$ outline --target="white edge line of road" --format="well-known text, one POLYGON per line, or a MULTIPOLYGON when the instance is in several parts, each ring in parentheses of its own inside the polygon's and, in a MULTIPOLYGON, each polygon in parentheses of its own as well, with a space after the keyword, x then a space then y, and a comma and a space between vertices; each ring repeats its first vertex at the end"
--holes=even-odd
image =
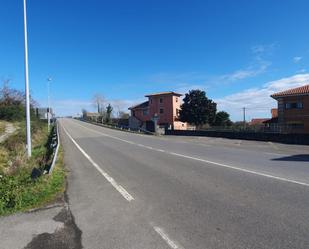
POLYGON ((159 234, 162 239, 167 243, 170 248, 175 249, 184 249, 183 247, 179 245, 180 244, 175 241, 171 239, 170 238, 168 234, 164 231, 164 229, 157 226, 153 224, 151 224, 151 225, 156 232, 158 234, 159 234))
POLYGON ((96 163, 93 160, 78 144, 72 137, 64 127, 62 126, 66 134, 79 150, 89 161, 105 178, 126 200, 130 202, 130 201, 134 200, 133 196, 131 195, 120 185, 110 176, 96 163))
POLYGON ((219 163, 216 162, 203 159, 182 154, 166 151, 159 149, 155 148, 151 148, 148 146, 136 143, 123 139, 110 135, 91 129, 87 127, 74 122, 76 124, 84 128, 110 138, 124 142, 151 150, 168 154, 180 157, 185 158, 210 164, 222 167, 240 171, 260 176, 262 176, 273 179, 277 180, 296 184, 304 186, 309 187, 309 183, 302 182, 282 177, 280 177, 268 174, 242 168, 225 164, 219 163))

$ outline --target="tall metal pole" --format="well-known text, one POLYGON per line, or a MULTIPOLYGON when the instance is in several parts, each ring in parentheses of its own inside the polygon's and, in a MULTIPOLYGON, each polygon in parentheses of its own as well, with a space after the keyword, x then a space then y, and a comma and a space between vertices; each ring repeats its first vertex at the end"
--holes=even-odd
POLYGON ((24 14, 24 46, 25 74, 25 85, 26 105, 26 136, 27 152, 28 158, 31 157, 31 137, 30 108, 30 104, 29 87, 29 83, 28 64, 28 45, 27 26, 27 19, 26 4, 26 0, 23 0, 24 14))
POLYGON ((48 132, 50 132, 50 121, 51 113, 50 109, 51 111, 50 100, 50 83, 52 79, 50 77, 47 79, 48 89, 48 110, 47 114, 48 122, 48 132))
POLYGON ((243 107, 243 121, 244 129, 246 129, 246 107, 243 107))

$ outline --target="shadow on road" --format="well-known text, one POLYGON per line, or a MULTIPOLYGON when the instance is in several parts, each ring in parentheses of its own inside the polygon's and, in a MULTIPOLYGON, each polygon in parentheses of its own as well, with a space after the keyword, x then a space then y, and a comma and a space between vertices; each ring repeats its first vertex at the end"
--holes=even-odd
POLYGON ((271 159, 274 161, 294 161, 305 162, 309 162, 309 155, 307 154, 301 154, 297 155, 294 155, 283 157, 271 159))

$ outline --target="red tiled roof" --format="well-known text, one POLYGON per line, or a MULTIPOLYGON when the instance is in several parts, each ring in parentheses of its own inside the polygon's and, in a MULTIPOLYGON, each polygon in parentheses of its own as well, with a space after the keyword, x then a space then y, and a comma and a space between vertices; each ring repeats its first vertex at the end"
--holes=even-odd
POLYGON ((267 120, 262 123, 266 124, 271 124, 278 123, 278 117, 274 117, 272 118, 267 120))
POLYGON ((295 95, 300 95, 309 94, 309 85, 305 85, 300 87, 287 90, 272 94, 271 97, 275 98, 278 97, 288 96, 295 95))
POLYGON ((249 124, 252 125, 256 125, 261 124, 270 119, 268 118, 254 118, 254 120, 253 118, 249 124))
POLYGON ((145 95, 145 97, 153 96, 166 95, 172 94, 173 95, 179 96, 179 97, 183 95, 172 91, 167 91, 169 92, 162 92, 151 94, 145 95))
POLYGON ((147 108, 149 105, 149 101, 145 101, 145 102, 138 104, 134 106, 128 108, 129 110, 134 109, 140 109, 147 108))

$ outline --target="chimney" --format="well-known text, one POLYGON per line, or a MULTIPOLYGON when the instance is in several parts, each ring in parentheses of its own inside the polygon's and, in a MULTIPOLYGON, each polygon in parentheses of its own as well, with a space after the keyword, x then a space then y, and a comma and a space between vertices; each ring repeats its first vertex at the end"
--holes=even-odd
POLYGON ((278 116, 278 109, 276 108, 272 108, 271 110, 271 114, 272 118, 277 118, 278 116))

